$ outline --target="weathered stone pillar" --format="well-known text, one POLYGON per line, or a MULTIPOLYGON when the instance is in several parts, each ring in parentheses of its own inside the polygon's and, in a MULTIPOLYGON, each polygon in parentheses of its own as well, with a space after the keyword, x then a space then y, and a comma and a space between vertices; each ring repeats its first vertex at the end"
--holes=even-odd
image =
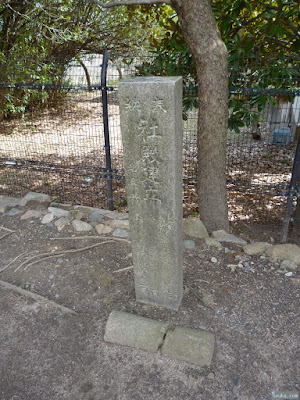
POLYGON ((134 269, 135 288, 137 301, 161 306, 173 309, 178 309, 182 296, 183 281, 182 274, 182 77, 135 77, 119 82, 119 90, 120 112, 124 151, 125 173, 134 269))

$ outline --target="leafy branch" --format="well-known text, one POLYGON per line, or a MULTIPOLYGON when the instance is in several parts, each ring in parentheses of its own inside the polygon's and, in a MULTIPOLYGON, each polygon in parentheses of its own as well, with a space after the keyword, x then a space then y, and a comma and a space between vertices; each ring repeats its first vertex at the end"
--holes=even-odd
POLYGON ((91 2, 100 6, 104 8, 110 8, 118 6, 141 5, 165 4, 170 5, 171 5, 171 1, 169 0, 129 0, 106 3, 96 0, 88 0, 91 2))

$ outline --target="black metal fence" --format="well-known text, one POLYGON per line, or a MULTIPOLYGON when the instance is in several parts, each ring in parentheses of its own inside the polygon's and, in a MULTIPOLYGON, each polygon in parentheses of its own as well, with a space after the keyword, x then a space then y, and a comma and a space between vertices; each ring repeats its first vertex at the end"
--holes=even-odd
MULTIPOLYGON (((0 84, 0 170, 0 194, 21 196, 30 191, 48 193, 59 201, 107 208, 126 209, 126 199, 117 89, 118 81, 126 77, 153 71, 148 69, 152 59, 148 57, 126 57, 116 55, 107 60, 101 56, 91 56, 69 63, 62 76, 55 80, 39 79, 39 74, 27 77, 20 81, 21 73, 10 73, 0 84)), ((291 199, 294 210, 300 190, 296 185, 289 190, 299 133, 300 117, 300 92, 299 69, 287 61, 284 69, 282 62, 265 65, 261 60, 231 62, 230 77, 231 128, 228 132, 227 163, 228 193, 230 219, 272 223, 276 224, 284 217, 288 195, 291 199), (249 126, 242 126, 247 121, 249 126)), ((183 202, 185 215, 197 212, 198 189, 197 184, 197 109, 191 107, 185 111, 183 135, 183 179, 184 195, 183 202)), ((196 96, 197 90, 186 84, 184 96, 196 96)), ((157 69, 156 74, 167 72, 157 69)), ((17 71, 17 65, 11 71, 17 71)))

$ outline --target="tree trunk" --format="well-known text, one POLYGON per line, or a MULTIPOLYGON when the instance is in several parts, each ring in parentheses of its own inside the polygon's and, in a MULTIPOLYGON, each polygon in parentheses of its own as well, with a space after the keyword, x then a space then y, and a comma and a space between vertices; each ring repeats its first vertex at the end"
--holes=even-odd
MULTIPOLYGON (((294 229, 299 235, 300 233, 300 197, 297 198, 297 203, 294 218, 294 229)), ((300 137, 300 126, 296 127, 295 138, 296 143, 300 140, 299 135, 300 137)), ((298 170, 297 182, 296 184, 299 188, 300 186, 300 167, 298 170)))
MULTIPOLYGON (((3 87, 1 88, 0 89, 0 120, 1 122, 4 118, 5 116, 4 109, 7 99, 6 101, 6 97, 8 90, 8 89, 4 87, 3 87)), ((1 64, 0 62, 0 83, 4 84, 7 80, 6 75, 6 69, 7 67, 3 61, 1 64)))
POLYGON ((5 116, 4 109, 6 101, 6 97, 7 89, 1 88, 0 91, 0 121, 2 121, 3 120, 5 116))
POLYGON ((80 60, 78 60, 80 64, 84 70, 87 82, 89 92, 90 91, 92 91, 92 89, 90 77, 89 72, 86 66, 83 62, 83 61, 79 59, 80 60))
MULTIPOLYGON (((296 208, 294 216, 294 225, 293 223, 294 228, 294 232, 300 234, 300 197, 298 197, 297 200, 296 208)), ((296 186, 300 187, 300 168, 299 166, 298 172, 296 186)), ((297 143, 299 139, 300 127, 297 127, 296 135, 297 137, 297 143)))
POLYGON ((199 90, 199 112, 197 133, 198 155, 199 212, 202 221, 210 232, 220 229, 229 230, 226 185, 226 141, 228 118, 228 82, 227 59, 227 49, 221 39, 211 8, 209 0, 172 0, 172 4, 178 15, 185 38, 196 64, 199 90))

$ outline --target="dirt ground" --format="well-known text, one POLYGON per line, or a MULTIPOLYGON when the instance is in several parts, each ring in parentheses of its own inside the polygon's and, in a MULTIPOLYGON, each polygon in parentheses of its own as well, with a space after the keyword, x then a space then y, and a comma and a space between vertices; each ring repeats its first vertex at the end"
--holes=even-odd
MULTIPOLYGON (((0 270, 10 264, 0 275, 0 279, 42 296, 49 301, 38 301, 0 285, 0 358, 0 400, 155 400, 195 399, 212 400, 254 400, 273 399, 276 394, 291 392, 295 396, 299 390, 299 286, 299 274, 288 277, 278 272, 278 266, 258 256, 247 257, 251 269, 247 272, 233 271, 227 266, 244 256, 236 245, 226 246, 236 252, 232 253, 206 247, 203 240, 197 238, 195 250, 184 250, 184 296, 178 312, 135 303, 133 269, 115 272, 132 265, 130 242, 101 238, 75 239, 81 235, 67 229, 60 232, 37 221, 20 220, 19 216, 6 216, 0 213, 0 226, 15 231, 0 239, 0 270), (143 351, 103 342, 106 321, 112 310, 124 311, 146 317, 196 329, 203 328, 215 334, 216 342, 212 365, 208 368, 201 368, 195 365, 143 351), (78 249, 101 243, 90 250, 66 253, 35 263, 37 258, 28 259, 44 253, 78 249), (61 310, 55 304, 65 306, 77 315, 61 310)), ((258 229, 245 225, 238 233, 245 239, 267 240, 277 239, 278 232, 258 229)), ((7 231, 0 230, 0 238, 7 231)))

